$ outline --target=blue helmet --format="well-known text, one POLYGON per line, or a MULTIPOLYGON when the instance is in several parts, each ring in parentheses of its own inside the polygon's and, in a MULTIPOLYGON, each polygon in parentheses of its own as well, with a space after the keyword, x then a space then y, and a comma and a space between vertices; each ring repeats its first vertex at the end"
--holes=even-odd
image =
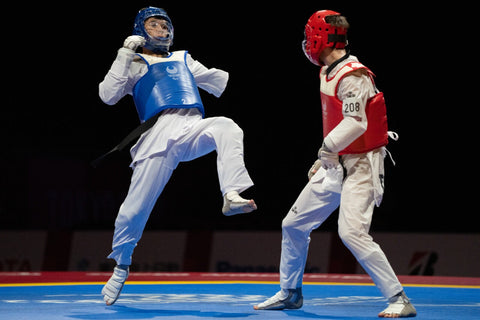
POLYGON ((169 48, 173 43, 173 26, 171 20, 164 9, 159 8, 155 7, 147 7, 140 10, 137 15, 135 19, 134 27, 133 31, 133 35, 138 35, 144 37, 146 41, 144 47, 156 53, 163 53, 168 52, 169 48), (144 22, 151 17, 157 17, 163 19, 167 22, 168 28, 167 37, 153 37, 148 34, 144 26, 144 22))

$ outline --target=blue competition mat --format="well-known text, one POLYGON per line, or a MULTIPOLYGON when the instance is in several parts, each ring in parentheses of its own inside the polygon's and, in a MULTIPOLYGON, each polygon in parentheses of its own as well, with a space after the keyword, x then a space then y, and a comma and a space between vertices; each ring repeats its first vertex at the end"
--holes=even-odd
MULTIPOLYGON (((37 319, 42 320, 73 319, 90 320, 113 319, 174 319, 178 320, 193 319, 217 319, 221 318, 238 319, 287 319, 291 320, 296 319, 377 319, 377 314, 386 307, 386 302, 375 286, 362 284, 357 285, 341 284, 336 285, 308 284, 304 285, 304 307, 299 310, 277 311, 253 311, 253 306, 278 292, 278 284, 241 283, 215 284, 200 284, 127 284, 115 306, 105 306, 100 293, 102 286, 97 284, 51 285, 28 285, 0 287, 0 319, 4 320, 37 319)), ((475 287, 433 286, 409 286, 404 289, 419 313, 415 319, 480 319, 480 288, 475 287)))

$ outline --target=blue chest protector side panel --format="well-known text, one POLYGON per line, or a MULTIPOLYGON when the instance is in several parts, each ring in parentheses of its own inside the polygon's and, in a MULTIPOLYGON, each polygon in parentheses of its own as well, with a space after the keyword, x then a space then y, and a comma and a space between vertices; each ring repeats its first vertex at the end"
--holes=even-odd
POLYGON ((133 91, 133 97, 140 120, 142 123, 165 109, 174 108, 197 108, 201 112, 203 117, 205 117, 204 109, 198 89, 193 76, 185 62, 179 61, 167 61, 152 64, 148 64, 148 71, 135 85, 133 91))

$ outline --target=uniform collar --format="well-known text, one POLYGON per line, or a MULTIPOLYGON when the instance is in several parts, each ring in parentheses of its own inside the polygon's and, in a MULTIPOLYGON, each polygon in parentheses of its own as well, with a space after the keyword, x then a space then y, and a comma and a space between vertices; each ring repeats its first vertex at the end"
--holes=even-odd
POLYGON ((328 77, 329 74, 336 66, 350 57, 350 52, 348 49, 346 53, 344 56, 337 60, 332 63, 326 70, 326 76, 328 77))

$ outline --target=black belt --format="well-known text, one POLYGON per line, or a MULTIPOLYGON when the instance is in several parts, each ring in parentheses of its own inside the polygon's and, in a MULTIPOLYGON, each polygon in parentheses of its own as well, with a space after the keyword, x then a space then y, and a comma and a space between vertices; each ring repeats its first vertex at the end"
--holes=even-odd
POLYGON ((134 140, 138 138, 143 133, 150 129, 155 123, 158 118, 162 113, 162 111, 147 120, 128 134, 121 142, 112 149, 91 162, 91 164, 94 168, 98 167, 103 160, 113 153, 117 151, 121 151, 134 140))

